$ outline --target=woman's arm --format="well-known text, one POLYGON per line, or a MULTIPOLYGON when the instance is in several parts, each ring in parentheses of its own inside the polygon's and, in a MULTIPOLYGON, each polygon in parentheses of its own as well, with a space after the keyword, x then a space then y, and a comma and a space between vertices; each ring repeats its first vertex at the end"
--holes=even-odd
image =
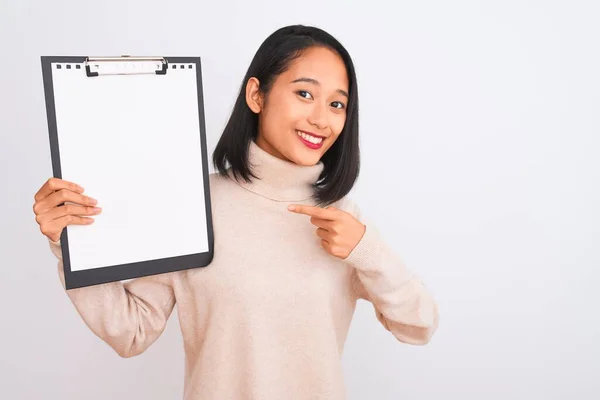
POLYGON ((287 207, 293 212, 310 216, 310 222, 317 227, 316 233, 321 239, 321 245, 331 255, 346 261, 353 269, 353 288, 358 297, 368 300, 374 305, 378 319, 400 341, 412 344, 427 344, 437 328, 439 317, 436 303, 421 281, 383 241, 377 229, 371 223, 365 223, 359 209, 354 202, 346 198, 334 207, 324 208, 299 204, 292 204, 287 207))
POLYGON ((378 319, 386 329, 390 331, 399 341, 410 344, 423 345, 428 343, 438 327, 439 318, 438 307, 432 295, 427 289, 419 277, 407 268, 403 261, 385 244, 378 231, 372 224, 366 224, 365 232, 359 243, 345 260, 353 269, 353 287, 358 297, 370 301, 373 305, 378 319))
MULTIPOLYGON (((72 289, 65 291, 90 330, 113 348, 122 357, 131 357, 139 354, 146 350, 162 333, 175 304, 175 298, 171 282, 172 275, 168 273, 138 278, 125 283, 119 282, 113 282, 80 288, 72 289)), ((64 289, 65 282, 60 241, 56 242, 49 240, 52 253, 59 259, 58 268, 59 276, 64 289)))

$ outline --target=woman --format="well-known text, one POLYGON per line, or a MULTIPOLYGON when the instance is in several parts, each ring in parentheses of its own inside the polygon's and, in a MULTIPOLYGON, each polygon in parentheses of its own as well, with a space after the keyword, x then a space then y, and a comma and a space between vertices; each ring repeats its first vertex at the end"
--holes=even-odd
MULTIPOLYGON (((144 277, 123 283, 117 282, 70 290, 66 292, 89 328, 124 358, 142 354, 160 335, 176 304, 185 347, 185 399, 344 399, 341 355, 357 299, 370 300, 382 325, 403 343, 427 344, 438 325, 438 310, 432 297, 421 282, 384 243, 373 226, 363 221, 356 205, 346 197, 355 182, 359 169, 358 106, 356 78, 352 60, 343 46, 329 34, 313 27, 291 26, 276 30, 259 48, 247 72, 230 119, 213 155, 217 173, 211 174, 210 185, 215 242, 214 259, 208 267, 144 277)), ((52 178, 36 193, 34 209, 41 231, 49 238, 51 249, 59 260, 58 269, 64 287, 59 235, 67 224, 92 224, 96 202, 84 194, 82 188, 71 182, 52 178), (56 206, 66 201, 76 205, 56 206)))

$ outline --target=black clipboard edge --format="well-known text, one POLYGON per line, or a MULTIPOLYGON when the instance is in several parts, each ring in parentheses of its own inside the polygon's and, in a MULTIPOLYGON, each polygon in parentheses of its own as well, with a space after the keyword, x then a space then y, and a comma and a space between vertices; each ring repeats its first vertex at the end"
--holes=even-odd
POLYGON ((187 255, 148 261, 125 264, 79 271, 67 271, 65 268, 65 287, 67 290, 124 280, 140 278, 146 276, 156 275, 194 268, 200 268, 208 266, 213 259, 212 242, 209 251, 205 253, 187 255))
MULTIPOLYGON (((196 268, 206 267, 211 263, 214 256, 214 237, 207 150, 201 63, 201 57, 165 57, 167 63, 162 67, 165 74, 168 63, 185 63, 196 64, 196 76, 198 99, 198 109, 201 150, 203 158, 203 169, 204 189, 207 196, 205 200, 208 251, 204 253, 194 254, 148 261, 97 268, 79 271, 71 271, 68 238, 68 229, 63 229, 60 239, 66 290, 112 282, 196 268)), ((41 56, 42 74, 45 97, 47 120, 53 172, 54 177, 62 179, 53 86, 52 73, 52 63, 85 63, 87 56, 41 56)))

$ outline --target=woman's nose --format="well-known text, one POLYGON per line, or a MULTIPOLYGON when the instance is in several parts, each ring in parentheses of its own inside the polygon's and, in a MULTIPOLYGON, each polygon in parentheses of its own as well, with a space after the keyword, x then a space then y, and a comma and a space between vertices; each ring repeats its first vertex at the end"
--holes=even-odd
POLYGON ((310 115, 309 114, 308 122, 313 125, 317 127, 318 129, 323 130, 328 127, 327 114, 324 109, 325 107, 321 105, 315 104, 310 115))

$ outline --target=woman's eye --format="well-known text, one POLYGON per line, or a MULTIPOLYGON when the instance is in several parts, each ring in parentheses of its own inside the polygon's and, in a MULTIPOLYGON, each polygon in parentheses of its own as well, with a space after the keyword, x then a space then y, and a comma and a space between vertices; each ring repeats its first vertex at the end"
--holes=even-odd
POLYGON ((345 108, 345 105, 343 103, 339 102, 333 102, 332 105, 334 108, 343 109, 345 108))
POLYGON ((312 95, 307 91, 302 90, 297 92, 301 97, 308 99, 312 99, 312 95))

